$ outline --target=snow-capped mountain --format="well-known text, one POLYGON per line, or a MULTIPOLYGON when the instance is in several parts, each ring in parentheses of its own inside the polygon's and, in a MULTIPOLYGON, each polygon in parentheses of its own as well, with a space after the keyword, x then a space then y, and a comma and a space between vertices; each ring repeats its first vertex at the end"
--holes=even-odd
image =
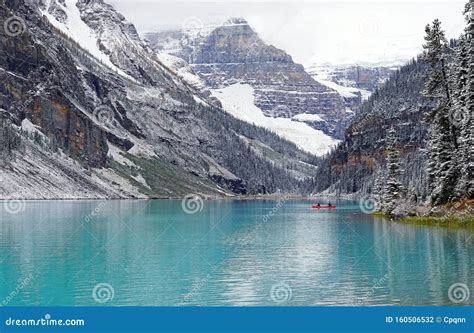
POLYGON ((399 67, 397 64, 388 64, 384 65, 376 64, 352 65, 313 64, 306 67, 306 71, 317 81, 339 92, 346 102, 346 106, 355 111, 360 107, 363 101, 367 100, 376 89, 380 88, 399 67))
POLYGON ((314 80, 304 69, 302 65, 294 63, 290 55, 283 51, 265 43, 243 18, 234 18, 219 26, 197 32, 179 31, 164 31, 145 35, 151 46, 162 56, 172 55, 185 61, 197 79, 201 81, 223 105, 224 109, 240 119, 262 126, 297 144, 300 148, 317 155, 323 154, 332 148, 343 135, 344 129, 353 114, 345 107, 343 98, 334 90, 314 80))
POLYGON ((8 1, 0 8, 0 39, 0 117, 5 130, 2 136, 0 197, 43 198, 176 197, 191 193, 218 195, 288 191, 296 188, 315 171, 310 156, 276 135, 238 120, 221 110, 209 92, 183 79, 184 70, 178 72, 164 64, 145 42, 140 39, 134 27, 109 5, 100 0, 27 0, 26 2, 8 1))

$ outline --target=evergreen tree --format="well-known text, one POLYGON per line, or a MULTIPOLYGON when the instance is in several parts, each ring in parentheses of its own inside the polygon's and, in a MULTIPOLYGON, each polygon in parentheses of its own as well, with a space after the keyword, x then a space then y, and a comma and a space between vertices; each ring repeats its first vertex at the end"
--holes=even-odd
POLYGON ((400 180, 401 171, 400 164, 400 158, 397 146, 397 138, 395 129, 392 127, 389 131, 387 137, 386 143, 387 157, 387 176, 384 191, 383 201, 382 205, 383 207, 383 211, 390 214, 395 208, 398 201, 402 196, 402 188, 400 180))
POLYGON ((433 97, 443 98, 445 104, 449 104, 451 101, 451 95, 449 87, 447 69, 447 62, 445 57, 447 46, 447 42, 444 31, 441 28, 441 22, 437 19, 435 19, 432 25, 427 25, 425 29, 426 36, 425 37, 425 44, 423 45, 424 51, 424 58, 430 65, 429 75, 425 91, 426 95, 433 97))
POLYGON ((383 169, 384 168, 380 167, 375 171, 374 177, 374 181, 372 191, 372 196, 376 203, 380 205, 381 205, 382 201, 383 203, 385 179, 383 169))
POLYGON ((424 50, 424 59, 430 66, 428 74, 428 79, 425 88, 425 94, 437 100, 439 105, 434 109, 429 118, 431 122, 430 135, 428 142, 428 159, 427 169, 428 177, 432 191, 432 203, 437 204, 442 204, 447 202, 454 197, 454 191, 458 174, 458 168, 454 158, 454 152, 457 148, 457 139, 455 133, 456 130, 450 120, 450 113, 453 106, 448 77, 446 56, 447 48, 447 42, 439 20, 436 19, 432 25, 427 25, 425 31, 426 32, 424 50))
POLYGON ((11 122, 8 118, 6 112, 0 109, 0 167, 8 165, 12 161, 14 157, 14 150, 20 147, 21 143, 21 139, 19 135, 15 131, 11 125, 11 122))
POLYGON ((455 190, 455 195, 456 199, 469 198, 473 198, 473 164, 472 160, 473 152, 473 135, 474 133, 472 129, 473 123, 472 119, 474 107, 474 58, 473 37, 474 33, 473 12, 472 2, 468 2, 466 6, 465 15, 467 26, 465 30, 465 34, 460 37, 457 50, 455 63, 456 73, 455 108, 452 117, 460 131, 459 140, 459 150, 456 154, 460 168, 459 176, 455 190))
POLYGON ((472 198, 474 197, 474 163, 473 159, 474 153, 474 121, 473 117, 474 109, 474 4, 472 0, 467 3, 465 12, 467 24, 466 31, 466 58, 467 74, 466 87, 464 91, 465 95, 466 95, 465 100, 467 115, 467 120, 463 127, 460 142, 463 158, 461 163, 462 167, 462 174, 458 186, 465 197, 472 198))
POLYGON ((460 131, 458 147, 460 151, 455 156, 460 169, 460 173, 455 190, 455 198, 458 199, 465 197, 468 190, 470 176, 469 175, 469 169, 470 149, 469 145, 470 131, 470 113, 467 104, 469 80, 469 66, 468 41, 465 35, 461 35, 456 52, 455 69, 455 73, 454 108, 451 116, 452 120, 456 121, 460 131))

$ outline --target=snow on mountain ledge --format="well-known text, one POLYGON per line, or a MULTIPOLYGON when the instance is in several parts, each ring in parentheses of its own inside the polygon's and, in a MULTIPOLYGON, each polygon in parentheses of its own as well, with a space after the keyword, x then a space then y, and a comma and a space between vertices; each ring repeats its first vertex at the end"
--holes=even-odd
POLYGON ((288 118, 276 118, 266 117, 263 113, 261 109, 254 105, 254 88, 248 84, 237 83, 224 88, 211 90, 213 95, 220 100, 223 106, 224 110, 241 120, 263 127, 294 143, 301 149, 315 155, 320 156, 331 150, 339 141, 332 138, 322 132, 311 127, 304 123, 293 121, 288 118))
POLYGON ((112 63, 109 57, 105 53, 101 51, 98 45, 97 35, 95 33, 81 18, 81 14, 77 5, 78 0, 64 0, 64 2, 53 0, 46 0, 45 9, 40 12, 46 17, 53 26, 71 38, 94 57, 99 60, 110 69, 111 69, 123 76, 133 80, 132 78, 112 63), (67 17, 64 23, 61 22, 49 13, 50 6, 52 6, 54 1, 55 6, 60 6, 66 15, 67 17))
POLYGON ((324 122, 324 118, 323 120, 319 115, 315 114, 298 114, 291 118, 294 120, 300 121, 305 122, 303 121, 320 122, 324 122))
POLYGON ((197 89, 201 89, 205 88, 204 82, 194 73, 189 65, 182 59, 178 57, 165 53, 158 53, 157 55, 160 61, 166 66, 173 71, 186 82, 197 89))

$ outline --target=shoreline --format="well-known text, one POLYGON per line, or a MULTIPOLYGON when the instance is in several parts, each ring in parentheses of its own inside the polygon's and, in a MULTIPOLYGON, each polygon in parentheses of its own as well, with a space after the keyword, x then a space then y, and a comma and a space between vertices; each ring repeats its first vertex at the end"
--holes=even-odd
POLYGON ((453 228, 451 227, 474 229, 474 201, 465 199, 457 202, 453 202, 442 206, 436 206, 432 207, 428 206, 412 206, 412 209, 406 210, 400 215, 388 215, 380 211, 371 214, 375 217, 392 219, 400 223, 412 225, 435 226, 453 228))
MULTIPOLYGON (((239 195, 231 196, 219 196, 205 195, 197 193, 189 193, 199 197, 205 201, 239 201, 262 200, 276 201, 287 200, 315 200, 319 199, 325 201, 322 199, 345 200, 357 200, 357 198, 350 196, 329 196, 289 195, 284 194, 272 195, 253 195, 237 196, 239 195)), ((28 198, 10 197, 0 198, 0 202, 15 201, 39 202, 48 201, 56 201, 60 202, 71 201, 139 201, 162 200, 162 201, 169 200, 183 200, 185 196, 181 197, 144 197, 106 198, 93 198, 95 197, 87 198, 28 198)))

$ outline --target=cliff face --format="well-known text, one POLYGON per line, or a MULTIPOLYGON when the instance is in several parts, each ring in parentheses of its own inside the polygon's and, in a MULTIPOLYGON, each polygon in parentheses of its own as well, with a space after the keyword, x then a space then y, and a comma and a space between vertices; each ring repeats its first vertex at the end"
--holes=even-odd
MULTIPOLYGON (((0 90, 2 94, 0 101, 0 107, 10 111, 16 124, 20 125, 23 119, 28 118, 36 125, 42 128, 44 133, 55 140, 61 148, 70 153, 72 157, 83 160, 88 166, 97 167, 105 166, 108 149, 106 133, 89 119, 75 106, 66 98, 59 87, 67 85, 56 76, 53 69, 54 65, 51 61, 44 46, 36 42, 29 33, 25 33, 15 37, 7 35, 8 31, 0 30, 0 90)), ((13 17, 6 7, 1 7, 0 12, 2 18, 13 17)), ((64 59, 64 70, 75 72, 75 68, 71 68, 67 64, 68 59, 64 59)), ((77 78, 69 77, 69 82, 77 82, 77 78)), ((22 9, 29 13, 28 8, 22 9)), ((36 21, 40 25, 44 23, 36 21)))
POLYGON ((426 112, 434 107, 433 102, 422 95, 426 74, 426 65, 419 61, 414 61, 399 70, 362 105, 359 113, 347 130, 345 138, 335 151, 322 161, 320 171, 324 182, 318 185, 318 191, 326 191, 334 193, 369 193, 373 184, 374 172, 385 164, 386 152, 386 134, 391 127, 395 128, 404 170, 405 170, 403 182, 406 189, 420 198, 426 195, 426 181, 422 166, 424 159, 423 149, 425 145, 427 126, 425 119, 426 112))
POLYGON ((192 36, 173 31, 166 33, 149 33, 147 37, 156 51, 161 52, 167 52, 182 58, 190 64, 192 68, 205 83, 209 87, 215 89, 223 88, 236 83, 249 84, 254 88, 255 105, 262 110, 267 117, 283 118, 292 118, 297 115, 302 114, 319 115, 320 121, 304 121, 334 138, 341 138, 350 115, 346 111, 343 99, 337 92, 315 81, 304 69, 302 65, 294 63, 290 55, 283 51, 265 43, 244 19, 232 19, 221 26, 217 27, 208 33, 203 33, 192 36))
POLYGON ((315 80, 332 88, 339 92, 344 99, 346 106, 356 112, 361 107, 362 103, 368 99, 372 93, 383 86, 383 85, 395 71, 399 68, 398 64, 389 64, 383 65, 377 64, 361 66, 357 65, 328 65, 315 64, 307 66, 306 70, 315 80))
POLYGON ((7 165, 1 169, 4 182, 0 182, 0 197, 57 198, 124 197, 174 197, 194 193, 229 195, 233 192, 243 194, 257 187, 273 192, 278 188, 290 190, 298 186, 298 182, 310 175, 309 169, 297 165, 311 157, 275 135, 236 120, 211 103, 210 99, 198 89, 186 83, 174 72, 165 66, 151 49, 138 36, 134 27, 110 6, 99 0, 73 0, 25 1, 8 0, 0 6, 0 25, 9 29, 0 29, 0 107, 12 122, 8 126, 19 134, 23 142, 7 165), (272 150, 277 150, 282 161, 290 161, 297 166, 290 170, 283 162, 262 157, 250 149, 244 138, 256 141, 265 139, 272 150), (265 177, 255 178, 256 171, 266 169, 265 177), (239 160, 243 154, 250 167, 243 167, 239 160), (222 143, 223 134, 228 138, 222 143))
POLYGON ((396 70, 392 67, 374 67, 352 66, 334 68, 331 74, 331 80, 343 86, 356 88, 368 91, 372 93, 377 89, 381 87, 394 72, 396 70))

